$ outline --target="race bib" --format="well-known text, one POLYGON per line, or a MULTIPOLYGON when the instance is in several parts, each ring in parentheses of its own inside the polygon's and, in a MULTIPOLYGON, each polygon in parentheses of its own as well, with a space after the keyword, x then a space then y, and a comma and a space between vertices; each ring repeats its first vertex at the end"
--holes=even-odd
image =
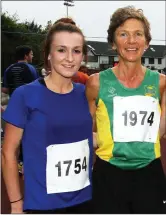
POLYGON ((71 192, 80 190, 90 185, 89 174, 89 150, 88 139, 78 142, 71 143, 65 144, 59 144, 51 145, 47 147, 47 154, 46 177, 46 181, 47 193, 50 194, 56 193, 71 192))
POLYGON ((159 128, 160 118, 160 114, 158 104, 158 100, 152 97, 146 96, 137 96, 121 97, 117 96, 113 98, 113 138, 115 142, 136 142, 134 141, 143 142, 150 142, 155 143, 157 138, 159 128))

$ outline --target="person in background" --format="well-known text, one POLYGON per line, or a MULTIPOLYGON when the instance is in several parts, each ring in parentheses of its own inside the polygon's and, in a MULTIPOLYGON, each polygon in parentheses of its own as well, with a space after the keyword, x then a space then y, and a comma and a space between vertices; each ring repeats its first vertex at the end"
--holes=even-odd
POLYGON ((38 74, 38 73, 35 68, 31 65, 33 57, 33 53, 32 49, 28 46, 19 46, 17 47, 16 48, 16 60, 17 62, 11 65, 5 70, 4 74, 2 90, 3 93, 9 94, 9 96, 11 96, 15 89, 18 87, 31 82, 35 80, 39 77, 38 74))
POLYGON ((166 75, 166 66, 162 71, 161 73, 165 75, 166 75))
POLYGON ((108 41, 114 50, 116 50, 119 58, 119 62, 117 66, 95 74, 89 77, 86 87, 86 93, 89 104, 91 114, 94 120, 97 134, 97 147, 96 151, 97 157, 93 169, 93 205, 94 213, 109 214, 117 214, 130 213, 141 214, 166 213, 166 182, 161 162, 160 140, 166 132, 166 76, 155 71, 153 71, 141 65, 141 58, 148 47, 151 40, 150 25, 142 10, 129 5, 128 7, 120 8, 113 13, 108 30, 108 41))
MULTIPOLYGON (((19 87, 26 84, 31 82, 35 80, 39 77, 38 74, 38 73, 35 68, 29 63, 32 63, 33 56, 33 52, 31 48, 28 46, 23 45, 25 46, 20 46, 16 47, 16 51, 15 55, 16 59, 17 62, 11 65, 6 69, 4 73, 3 84, 1 91, 6 94, 8 94, 11 98, 12 93, 19 87)), ((22 174, 23 164, 22 145, 20 145, 20 149, 18 155, 19 153, 18 160, 18 169, 20 173, 21 174, 22 174)))
POLYGON ((90 77, 86 74, 87 72, 87 67, 85 66, 81 66, 78 72, 72 77, 72 81, 76 83, 80 83, 86 85, 86 83, 89 78, 90 77))
MULTIPOLYGON (((2 139, 4 138, 4 123, 3 120, 1 120, 1 141, 2 141, 2 139)), ((1 106, 1 116, 5 110, 6 110, 1 106)), ((2 143, 1 144, 2 144, 2 143)), ((1 145, 2 146, 2 145, 1 145)))
POLYGON ((90 201, 92 197, 92 173, 93 151, 92 118, 89 111, 88 102, 85 95, 85 86, 81 84, 73 83, 71 79, 80 67, 82 60, 86 54, 85 41, 82 31, 77 27, 71 24, 59 22, 50 28, 46 37, 44 52, 45 69, 51 72, 44 78, 40 78, 30 84, 24 85, 16 89, 12 95, 7 108, 3 115, 3 119, 7 122, 5 132, 4 143, 2 149, 2 166, 4 179, 11 206, 11 213, 23 213, 23 211, 34 214, 43 213, 47 214, 52 213, 75 213, 77 214, 90 212, 90 201), (19 181, 16 163, 16 153, 21 138, 23 145, 24 169, 24 198, 20 190, 19 181))
POLYGON ((41 71, 41 76, 44 77, 48 75, 46 70, 44 69, 46 68, 42 68, 41 71))

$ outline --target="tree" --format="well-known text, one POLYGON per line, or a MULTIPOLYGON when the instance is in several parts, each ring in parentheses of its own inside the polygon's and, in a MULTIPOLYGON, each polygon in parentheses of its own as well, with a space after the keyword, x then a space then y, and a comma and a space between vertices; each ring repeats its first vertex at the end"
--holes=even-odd
POLYGON ((34 20, 31 22, 26 21, 24 22, 19 22, 18 16, 15 13, 12 17, 7 13, 2 13, 1 16, 1 35, 2 41, 1 39, 2 49, 1 68, 2 74, 1 72, 1 76, 3 76, 4 71, 10 64, 15 62, 15 48, 20 45, 28 45, 32 47, 34 54, 34 59, 33 63, 36 65, 41 65, 43 62, 43 58, 42 54, 43 50, 43 46, 42 46, 46 31, 42 28, 42 26, 35 23, 34 20))
POLYGON ((47 24, 44 31, 45 31, 46 34, 47 32, 50 28, 52 25, 53 25, 51 20, 47 21, 47 24))

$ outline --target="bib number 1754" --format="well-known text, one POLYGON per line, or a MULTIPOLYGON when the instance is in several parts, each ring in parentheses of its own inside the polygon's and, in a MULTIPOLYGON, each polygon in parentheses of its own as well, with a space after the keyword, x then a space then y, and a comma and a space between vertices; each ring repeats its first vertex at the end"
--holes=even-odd
POLYGON ((87 169, 87 163, 86 158, 85 156, 81 162, 81 159, 76 159, 73 161, 74 160, 59 161, 55 166, 58 170, 58 177, 61 177, 62 175, 62 169, 66 168, 65 169, 65 176, 69 176, 71 169, 71 167, 74 163, 74 172, 75 174, 79 174, 82 171, 86 171, 87 169))

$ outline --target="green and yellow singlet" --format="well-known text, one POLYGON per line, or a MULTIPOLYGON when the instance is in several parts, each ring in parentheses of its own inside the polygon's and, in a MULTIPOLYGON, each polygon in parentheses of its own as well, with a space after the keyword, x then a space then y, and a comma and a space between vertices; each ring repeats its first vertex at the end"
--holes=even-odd
POLYGON ((159 126, 161 113, 159 101, 160 97, 159 86, 159 73, 147 69, 145 75, 144 79, 138 88, 126 88, 120 83, 111 69, 108 69, 99 73, 100 87, 98 97, 96 102, 97 106, 96 116, 98 148, 95 153, 102 159, 114 165, 123 169, 134 169, 141 168, 147 165, 152 161, 160 156, 159 126))

